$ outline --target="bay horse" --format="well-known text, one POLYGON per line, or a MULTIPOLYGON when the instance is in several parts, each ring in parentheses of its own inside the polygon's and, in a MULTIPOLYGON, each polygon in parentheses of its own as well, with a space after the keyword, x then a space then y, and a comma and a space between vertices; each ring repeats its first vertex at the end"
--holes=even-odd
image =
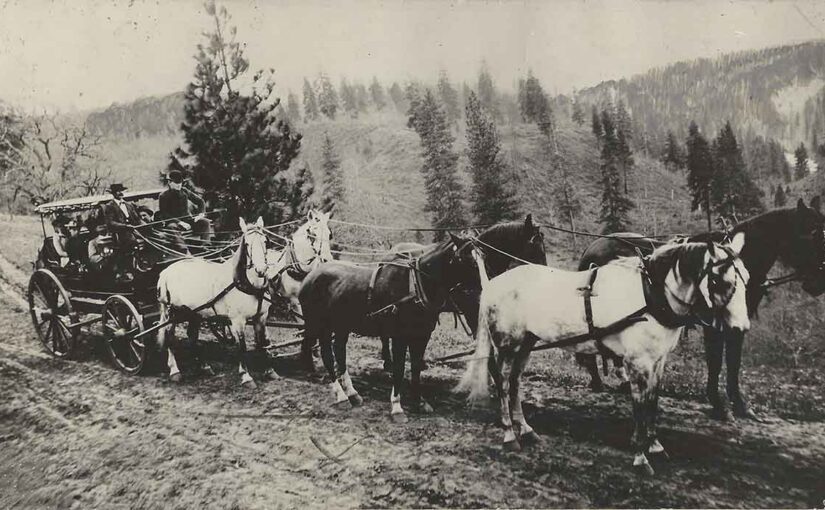
MULTIPOLYGON (((816 196, 807 207, 801 198, 794 207, 777 209, 755 216, 734 226, 729 233, 716 232, 699 234, 688 239, 692 241, 710 240, 721 241, 727 236, 733 239, 740 238, 744 244, 740 257, 751 276, 747 289, 747 303, 750 316, 755 317, 759 305, 766 292, 767 274, 778 260, 791 267, 807 293, 816 296, 825 291, 825 272, 822 267, 825 260, 825 218, 821 212, 820 198, 816 196)), ((733 407, 733 416, 758 419, 748 406, 747 401, 741 390, 739 380, 744 332, 740 331, 720 332, 711 328, 704 328, 705 347, 708 372, 706 395, 712 407, 711 416, 716 419, 730 419, 729 409, 719 394, 718 383, 724 356, 727 366, 727 395, 733 407)), ((583 270, 593 265, 600 266, 618 257, 635 255, 637 247, 644 255, 650 253, 663 242, 646 238, 638 234, 616 234, 619 239, 610 237, 597 239, 586 248, 580 259, 579 269, 583 270)), ((592 378, 591 387, 598 390, 601 386, 595 356, 576 356, 587 368, 592 378)))
POLYGON ((188 258, 175 262, 160 273, 157 285, 158 300, 160 308, 160 322, 174 321, 158 331, 158 343, 161 351, 167 349, 170 381, 177 382, 181 380, 181 374, 170 344, 174 337, 175 324, 187 321, 190 340, 194 340, 193 345, 199 363, 201 358, 197 354, 197 334, 202 318, 225 317, 229 319, 231 335, 237 343, 239 356, 239 371, 242 386, 255 387, 255 383, 246 367, 246 346, 244 329, 248 319, 261 315, 263 295, 267 288, 266 237, 262 218, 260 216, 255 224, 248 224, 241 218, 239 222, 242 234, 240 243, 230 259, 223 262, 214 262, 199 258, 188 258))
MULTIPOLYGON (((491 278, 497 276, 515 265, 520 265, 525 262, 543 265, 547 264, 544 246, 544 237, 540 227, 533 223, 532 214, 527 214, 523 221, 511 221, 490 226, 477 236, 476 249, 483 251, 487 274, 491 278)), ((460 289, 451 295, 452 306, 444 310, 462 313, 473 335, 475 335, 477 324, 479 297, 481 290, 478 284, 460 289)), ((394 255, 384 261, 387 262, 408 260, 423 253, 428 246, 410 242, 395 244, 390 250, 394 255)), ((392 371, 392 360, 389 336, 381 336, 382 346, 381 355, 385 371, 392 371)))
POLYGON ((709 243, 671 244, 658 248, 644 261, 638 257, 622 258, 590 271, 572 272, 535 265, 520 266, 486 282, 483 274, 476 348, 457 391, 470 391, 468 399, 475 400, 488 396, 488 377, 492 377, 500 401, 505 449, 520 449, 519 440, 527 445, 539 439, 525 419, 520 399, 520 377, 534 348, 560 347, 577 352, 592 353, 609 351, 622 356, 631 379, 634 426, 632 441, 635 468, 653 474, 645 454, 665 452, 656 435, 658 388, 668 353, 674 348, 687 321, 700 319, 718 329, 745 331, 750 326, 745 296, 748 272, 737 255, 742 247, 740 237, 728 246, 709 243), (519 437, 514 434, 513 421, 518 425, 519 437))
POLYGON ((346 346, 349 334, 353 332, 365 336, 387 336, 392 338, 393 370, 391 396, 391 418, 396 422, 406 422, 406 417, 400 403, 401 387, 403 383, 407 348, 410 350, 412 375, 410 391, 414 407, 426 413, 432 410, 420 395, 420 374, 425 351, 441 310, 453 287, 469 281, 477 281, 478 275, 470 251, 470 241, 451 234, 449 240, 426 250, 422 255, 406 262, 390 262, 371 268, 336 261, 322 264, 308 274, 300 290, 299 299, 304 314, 305 330, 305 345, 312 346, 317 339, 320 343, 322 360, 327 373, 335 404, 349 403, 355 407, 363 402, 353 386, 347 367, 346 346))

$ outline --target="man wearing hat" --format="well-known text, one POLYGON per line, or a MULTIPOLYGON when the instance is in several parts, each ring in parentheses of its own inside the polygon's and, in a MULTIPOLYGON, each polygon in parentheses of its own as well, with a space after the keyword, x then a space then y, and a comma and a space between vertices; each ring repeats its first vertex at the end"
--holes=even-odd
MULTIPOLYGON (((192 230, 192 223, 208 221, 204 217, 205 204, 203 199, 195 193, 183 186, 183 173, 176 169, 171 169, 167 176, 168 189, 161 193, 158 199, 159 207, 156 217, 157 220, 168 220, 165 225, 180 232, 192 230), (197 214, 194 219, 190 219, 193 210, 197 214)), ((189 253, 188 247, 179 234, 175 235, 173 243, 178 251, 189 253)))
POLYGON ((142 224, 140 217, 134 205, 123 200, 123 193, 127 188, 120 183, 114 183, 106 190, 113 195, 113 200, 104 204, 102 208, 104 220, 110 232, 114 234, 120 247, 130 247, 135 244, 135 240, 131 227, 142 224))
POLYGON ((68 251, 68 245, 71 235, 68 229, 68 225, 70 221, 66 216, 58 215, 52 222, 54 233, 52 237, 52 244, 54 260, 59 260, 60 266, 64 267, 69 263, 70 259, 68 251))

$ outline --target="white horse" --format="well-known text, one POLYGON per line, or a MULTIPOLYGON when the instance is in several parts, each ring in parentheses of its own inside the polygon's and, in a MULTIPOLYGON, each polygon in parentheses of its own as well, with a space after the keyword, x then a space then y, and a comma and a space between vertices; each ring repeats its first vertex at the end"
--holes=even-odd
POLYGON ((168 345, 174 336, 175 323, 189 322, 189 336, 197 348, 196 335, 201 319, 219 316, 229 319, 231 334, 237 342, 240 356, 239 369, 242 385, 254 387, 255 383, 245 366, 246 348, 244 330, 247 320, 262 313, 263 306, 262 299, 267 286, 266 237, 262 218, 258 217, 257 223, 249 225, 239 219, 242 235, 240 244, 230 259, 220 263, 197 258, 189 258, 173 263, 160 273, 157 286, 161 323, 173 318, 175 322, 159 330, 158 339, 161 352, 165 347, 168 351, 168 363, 170 379, 175 382, 180 381, 181 375, 174 355, 168 345))
POLYGON ((673 349, 687 320, 697 319, 715 327, 745 331, 750 327, 745 298, 745 287, 750 276, 738 256, 742 243, 723 246, 701 242, 659 247, 642 266, 638 257, 625 258, 596 269, 595 282, 591 271, 570 272, 538 265, 522 265, 486 282, 483 262, 479 263, 483 288, 480 300, 479 323, 475 353, 457 390, 470 390, 470 400, 487 396, 488 376, 492 376, 500 400, 505 449, 520 449, 519 440, 525 444, 537 442, 539 438, 525 420, 519 394, 520 376, 536 343, 540 341, 580 353, 594 354, 606 350, 622 357, 630 376, 635 426, 632 441, 635 455, 633 467, 653 474, 645 453, 663 453, 664 449, 656 437, 656 414, 658 406, 658 387, 668 353, 673 349), (519 425, 519 438, 514 434, 513 421, 519 425))
MULTIPOLYGON (((289 300, 290 310, 300 318, 302 315, 298 292, 305 276, 321 263, 333 260, 330 246, 332 237, 328 222, 333 213, 325 213, 321 211, 310 210, 307 216, 308 221, 294 232, 288 245, 282 250, 267 249, 267 278, 269 282, 268 290, 271 297, 278 296, 289 300)), ((273 304, 271 300, 264 304, 264 311, 254 325, 256 340, 259 345, 265 345, 266 319, 273 304)))

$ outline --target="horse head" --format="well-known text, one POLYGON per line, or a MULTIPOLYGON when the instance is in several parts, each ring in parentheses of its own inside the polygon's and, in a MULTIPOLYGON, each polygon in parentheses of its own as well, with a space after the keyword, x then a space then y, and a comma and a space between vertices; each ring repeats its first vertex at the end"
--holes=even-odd
POLYGON ((247 278, 252 285, 261 289, 266 284, 267 264, 266 236, 264 228, 263 219, 260 216, 254 224, 248 224, 240 217, 239 222, 242 233, 242 237, 241 246, 239 251, 240 255, 239 266, 243 265, 247 278))
POLYGON ((810 201, 810 206, 806 206, 803 200, 799 199, 797 205, 793 210, 791 248, 787 257, 787 262, 800 274, 803 289, 810 294, 816 296, 825 292, 825 218, 820 210, 821 206, 819 195, 810 201))
POLYGON ((491 226, 478 236, 480 247, 484 252, 485 258, 491 277, 497 276, 508 269, 513 264, 519 264, 523 261, 536 264, 546 265, 546 256, 544 246, 544 237, 540 226, 533 224, 532 215, 528 214, 523 221, 514 221, 491 226))
POLYGON ((307 216, 308 221, 297 230, 293 235, 292 239, 296 257, 301 265, 310 265, 332 261, 331 244, 332 235, 328 224, 334 212, 310 210, 307 216))
POLYGON ((730 244, 724 245, 710 241, 666 245, 654 251, 650 258, 649 266, 653 277, 664 275, 663 280, 659 282, 664 288, 664 294, 672 310, 679 316, 691 316, 706 325, 721 330, 727 329, 745 331, 750 327, 746 295, 746 289, 750 276, 739 256, 743 246, 742 236, 733 238, 730 244))

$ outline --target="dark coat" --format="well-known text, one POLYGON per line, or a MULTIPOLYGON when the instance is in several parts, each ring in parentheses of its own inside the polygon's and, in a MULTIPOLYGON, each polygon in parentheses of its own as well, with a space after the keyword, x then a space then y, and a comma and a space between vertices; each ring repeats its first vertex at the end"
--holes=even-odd
POLYGON ((178 218, 190 215, 190 204, 194 206, 198 213, 203 213, 205 208, 204 201, 197 195, 185 189, 178 190, 174 190, 170 188, 162 192, 158 199, 159 203, 159 207, 156 220, 164 220, 174 218, 178 218))

